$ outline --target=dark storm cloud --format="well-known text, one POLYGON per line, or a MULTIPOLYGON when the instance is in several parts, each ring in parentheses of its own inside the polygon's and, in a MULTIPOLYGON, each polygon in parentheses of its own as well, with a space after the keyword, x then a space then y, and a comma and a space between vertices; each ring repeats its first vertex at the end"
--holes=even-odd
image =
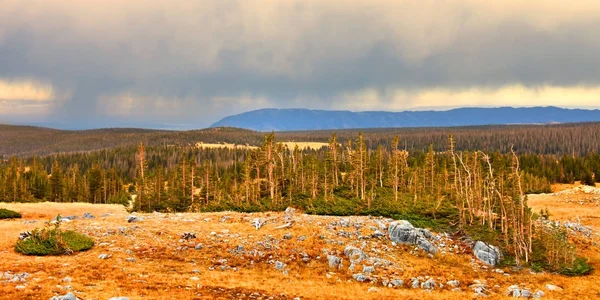
MULTIPOLYGON (((356 108, 357 96, 370 95, 359 107, 397 109, 433 104, 422 102, 431 90, 447 98, 446 105, 464 105, 464 90, 476 91, 482 95, 516 85, 528 91, 550 86, 578 95, 600 84, 600 39, 593 33, 600 31, 600 5, 589 0, 573 3, 546 1, 488 3, 479 1, 324 1, 203 1, 193 2, 129 1, 125 3, 114 1, 9 1, 0 8, 0 81, 30 80, 52 85, 60 99, 52 102, 45 116, 50 119, 73 118, 79 122, 125 119, 165 122, 191 122, 202 127, 228 114, 261 107, 356 108), (462 98, 453 99, 457 92, 462 98)), ((559 99, 549 94, 542 98, 528 96, 533 105, 545 104, 546 99, 559 99)), ((6 113, 14 111, 15 101, 2 104, 6 113)), ((590 103, 567 99, 564 103, 584 106, 590 103)))

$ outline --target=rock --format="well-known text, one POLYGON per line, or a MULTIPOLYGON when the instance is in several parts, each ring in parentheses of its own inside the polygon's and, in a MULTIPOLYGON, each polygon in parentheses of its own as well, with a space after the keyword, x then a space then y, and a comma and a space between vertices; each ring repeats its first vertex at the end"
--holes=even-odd
POLYGON ((545 293, 543 291, 539 290, 537 291, 533 294, 533 298, 536 299, 540 299, 545 296, 545 293))
POLYGON ((375 268, 372 266, 363 266, 363 270, 362 272, 367 274, 371 274, 371 273, 375 272, 375 268))
POLYGON ((546 284, 546 286, 545 286, 547 290, 552 291, 561 291, 564 289, 560 287, 552 284, 546 284))
POLYGON ((112 255, 106 254, 100 254, 98 257, 98 259, 104 259, 102 260, 107 259, 111 257, 112 257, 112 255))
POLYGON ((352 276, 354 280, 355 280, 359 282, 363 282, 367 281, 368 278, 364 275, 360 273, 356 274, 355 274, 352 276))
POLYGON ((371 236, 371 237, 376 238, 381 238, 385 236, 385 233, 379 230, 376 230, 371 236))
POLYGON ((477 258, 488 265, 493 266, 500 262, 502 258, 502 254, 498 248, 494 246, 485 243, 481 241, 477 241, 473 249, 473 252, 476 258, 477 258))
POLYGON ((181 238, 184 240, 194 239, 196 238, 196 234, 192 232, 185 232, 183 233, 181 238))
POLYGON ((451 280, 447 282, 446 285, 456 288, 457 286, 458 288, 460 284, 458 280, 451 280))
POLYGON ((27 287, 23 285, 18 285, 14 287, 16 288, 15 289, 19 290, 23 290, 27 287))
POLYGON ((344 253, 351 261, 355 262, 359 262, 367 258, 367 256, 365 252, 358 248, 350 245, 345 248, 344 253))
POLYGON ((283 262, 277 261, 276 260, 275 267, 276 269, 281 271, 285 269, 285 264, 283 262))
POLYGON ((199 250, 203 249, 203 244, 200 243, 198 244, 194 247, 195 250, 199 250))
POLYGON ((67 276, 68 277, 64 277, 62 280, 62 281, 67 283, 71 283, 71 277, 67 276))
POLYGON ((134 258, 129 257, 131 258, 126 258, 127 263, 128 262, 135 263, 136 261, 136 259, 134 258))
POLYGON ((379 289, 375 287, 370 287, 367 292, 370 293, 374 293, 379 292, 379 289))
POLYGON ((421 288, 422 289, 431 290, 436 288, 437 287, 437 283, 431 278, 428 279, 428 280, 420 284, 421 288))
POLYGON ((95 217, 95 216, 88 212, 87 212, 83 214, 83 218, 88 219, 94 219, 95 217))
POLYGON ((521 292, 521 297, 528 298, 530 298, 532 295, 530 291, 531 290, 526 289, 522 289, 521 292))
POLYGON ((28 239, 32 237, 32 233, 29 231, 24 231, 26 232, 21 232, 19 235, 19 240, 24 240, 28 239))
POLYGON ((395 279, 391 281, 391 283, 393 286, 394 287, 402 287, 404 283, 403 280, 397 279, 395 279))
POLYGON ((293 238, 293 235, 290 233, 286 233, 283 237, 284 240, 289 240, 293 238))
POLYGON ((55 296, 50 299, 52 300, 78 300, 78 298, 72 293, 68 293, 62 296, 55 296))
POLYGON ((437 253, 437 248, 427 239, 431 239, 433 236, 428 230, 420 228, 415 228, 409 221, 401 220, 390 223, 388 227, 388 233, 391 241, 396 243, 416 245, 424 250, 428 253, 433 254, 437 253))
POLYGON ((327 256, 328 262, 328 264, 330 268, 337 268, 341 267, 341 259, 338 257, 333 255, 329 255, 327 256))
POLYGON ((296 209, 292 207, 287 207, 285 210, 285 214, 291 215, 289 214, 294 214, 296 213, 296 209))
POLYGON ((127 297, 113 297, 108 300, 129 300, 129 298, 127 297))
POLYGON ((420 287, 420 284, 419 279, 415 278, 412 278, 411 281, 411 288, 415 289, 420 287))
POLYGON ((255 218, 251 223, 255 228, 257 230, 259 229, 266 224, 266 221, 264 221, 258 218, 255 218))
POLYGON ((143 220, 143 218, 136 216, 132 215, 130 215, 126 217, 127 222, 131 223, 134 222, 138 222, 143 220))
POLYGON ((307 237, 303 235, 304 236, 299 236, 297 239, 300 241, 304 241, 308 238, 307 237))

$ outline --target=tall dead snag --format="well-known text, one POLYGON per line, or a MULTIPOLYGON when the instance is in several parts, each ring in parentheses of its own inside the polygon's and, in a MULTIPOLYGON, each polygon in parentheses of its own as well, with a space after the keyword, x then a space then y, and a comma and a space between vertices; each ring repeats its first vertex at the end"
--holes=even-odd
POLYGON ((267 181, 269 188, 269 196, 272 201, 275 197, 275 191, 274 170, 275 166, 274 155, 274 132, 266 136, 263 143, 262 149, 264 157, 264 163, 266 164, 267 174, 267 181))
MULTIPOLYGON (((137 210, 141 210, 142 206, 143 197, 145 184, 145 170, 147 165, 146 160, 146 153, 145 148, 142 142, 140 142, 136 156, 137 165, 138 169, 138 193, 136 201, 137 210)), ((151 207, 150 201, 148 201, 148 211, 151 207)))
POLYGON ((331 183, 334 188, 338 186, 339 184, 338 177, 338 148, 339 146, 337 142, 337 137, 335 133, 334 133, 330 139, 329 142, 328 149, 329 147, 330 163, 331 172, 330 170, 331 179, 332 177, 331 183))
POLYGON ((356 141, 356 147, 355 164, 357 172, 357 177, 360 187, 360 199, 363 200, 365 199, 366 182, 367 160, 367 150, 366 145, 363 134, 359 132, 359 135, 356 141))
POLYGON ((529 255, 532 250, 531 246, 532 242, 532 214, 526 203, 527 200, 522 188, 521 179, 520 166, 518 158, 512 147, 511 148, 513 159, 512 165, 513 189, 515 189, 513 200, 517 198, 516 204, 517 206, 514 211, 515 215, 513 219, 515 223, 513 229, 513 244, 515 248, 515 256, 518 263, 520 258, 524 258, 526 262, 529 262, 529 255))
POLYGON ((392 175, 392 184, 393 188, 394 200, 396 202, 398 202, 398 197, 399 179, 398 177, 399 173, 399 169, 400 157, 398 147, 399 140, 398 136, 395 136, 392 142, 392 166, 393 170, 392 175))
POLYGON ((195 157, 193 157, 190 162, 190 180, 191 184, 190 191, 191 203, 190 207, 191 209, 195 209, 195 204, 194 195, 195 191, 194 180, 195 179, 194 175, 195 167, 196 169, 195 157))

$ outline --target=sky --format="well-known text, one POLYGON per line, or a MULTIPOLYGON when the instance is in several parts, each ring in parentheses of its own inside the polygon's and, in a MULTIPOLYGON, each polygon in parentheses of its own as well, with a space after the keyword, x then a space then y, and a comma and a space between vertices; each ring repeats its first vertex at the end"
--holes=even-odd
POLYGON ((202 128, 226 116, 260 108, 301 108, 361 111, 370 110, 396 111, 469 106, 551 106, 590 108, 600 108, 600 2, 596 0, 561 1, 545 0, 514 1, 448 0, 238 0, 167 1, 137 0, 117 1, 107 0, 65 1, 51 0, 0 0, 0 123, 45 124, 67 128, 116 127, 124 126, 202 128))

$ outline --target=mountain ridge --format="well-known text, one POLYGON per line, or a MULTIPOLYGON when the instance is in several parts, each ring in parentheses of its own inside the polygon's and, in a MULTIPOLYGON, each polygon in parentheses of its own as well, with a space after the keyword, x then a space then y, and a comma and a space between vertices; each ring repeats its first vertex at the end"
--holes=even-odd
POLYGON ((344 110, 316 110, 297 108, 280 109, 270 108, 255 110, 225 117, 214 123, 209 127, 231 127, 242 128, 259 131, 284 131, 307 130, 371 128, 416 127, 436 127, 486 125, 530 124, 544 124, 600 121, 600 109, 570 109, 551 106, 545 107, 466 107, 440 111, 434 110, 392 112, 388 111, 362 111, 356 112, 344 110))

